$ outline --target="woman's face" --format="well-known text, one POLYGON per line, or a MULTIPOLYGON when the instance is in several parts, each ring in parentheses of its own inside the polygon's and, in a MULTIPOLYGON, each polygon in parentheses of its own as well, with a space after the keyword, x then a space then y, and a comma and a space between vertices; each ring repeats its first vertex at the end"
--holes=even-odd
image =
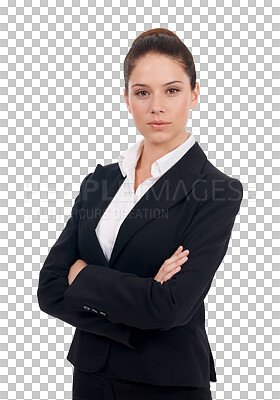
POLYGON ((128 95, 127 97, 124 88, 124 95, 128 110, 132 114, 136 128, 150 143, 167 143, 172 141, 176 142, 186 137, 186 128, 189 116, 190 109, 194 109, 198 101, 199 91, 199 85, 197 82, 195 89, 191 91, 190 81, 182 66, 176 62, 163 55, 157 55, 149 53, 140 59, 137 64, 130 77, 128 95), (164 128, 162 129, 153 129, 148 123, 154 120, 163 120, 171 123, 164 128))

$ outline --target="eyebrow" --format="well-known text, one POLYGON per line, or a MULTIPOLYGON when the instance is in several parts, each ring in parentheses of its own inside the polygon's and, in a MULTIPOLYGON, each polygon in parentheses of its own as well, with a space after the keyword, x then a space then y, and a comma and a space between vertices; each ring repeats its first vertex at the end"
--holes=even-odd
MULTIPOLYGON (((176 81, 172 81, 164 84, 161 86, 164 87, 171 84, 176 83, 180 83, 184 84, 183 83, 182 81, 174 80, 176 81)), ((146 84, 136 84, 132 85, 132 88, 136 86, 146 87, 150 88, 150 86, 146 84)))

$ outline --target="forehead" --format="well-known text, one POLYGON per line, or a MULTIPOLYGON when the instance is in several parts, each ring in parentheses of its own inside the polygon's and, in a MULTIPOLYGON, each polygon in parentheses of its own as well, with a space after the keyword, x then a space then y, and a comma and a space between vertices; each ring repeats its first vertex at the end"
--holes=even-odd
POLYGON ((188 76, 185 71, 183 65, 174 59, 160 54, 147 54, 139 59, 136 64, 130 76, 129 83, 131 87, 138 83, 147 85, 152 86, 161 86, 169 82, 180 81, 184 84, 188 82, 188 76))

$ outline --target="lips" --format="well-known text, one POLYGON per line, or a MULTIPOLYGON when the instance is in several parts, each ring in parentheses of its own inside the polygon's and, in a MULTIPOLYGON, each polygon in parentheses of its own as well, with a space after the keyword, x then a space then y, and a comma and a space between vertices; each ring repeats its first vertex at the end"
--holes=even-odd
POLYGON ((168 122, 164 123, 149 123, 150 126, 154 129, 163 129, 169 125, 171 123, 167 123, 168 122))
POLYGON ((154 120, 149 123, 150 124, 169 124, 170 122, 163 120, 154 120))

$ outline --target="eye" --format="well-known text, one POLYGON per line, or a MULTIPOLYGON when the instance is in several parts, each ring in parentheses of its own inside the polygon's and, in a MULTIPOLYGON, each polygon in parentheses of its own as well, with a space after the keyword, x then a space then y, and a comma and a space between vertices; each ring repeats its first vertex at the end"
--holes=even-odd
POLYGON ((177 92, 181 91, 175 88, 170 88, 172 89, 168 89, 168 91, 172 90, 176 90, 177 92))
MULTIPOLYGON (((139 94, 144 92, 148 93, 144 90, 142 90, 138 92, 134 95, 139 95, 139 94)), ((144 96, 140 96, 138 97, 142 97, 144 96)))
MULTIPOLYGON (((137 92, 135 95, 140 97, 144 97, 142 96, 143 95, 139 96, 141 92, 142 93, 148 93, 144 90, 140 90, 142 91, 137 92)), ((171 91, 175 91, 179 92, 180 90, 175 88, 171 88, 167 90, 167 92, 173 90, 171 91)))

